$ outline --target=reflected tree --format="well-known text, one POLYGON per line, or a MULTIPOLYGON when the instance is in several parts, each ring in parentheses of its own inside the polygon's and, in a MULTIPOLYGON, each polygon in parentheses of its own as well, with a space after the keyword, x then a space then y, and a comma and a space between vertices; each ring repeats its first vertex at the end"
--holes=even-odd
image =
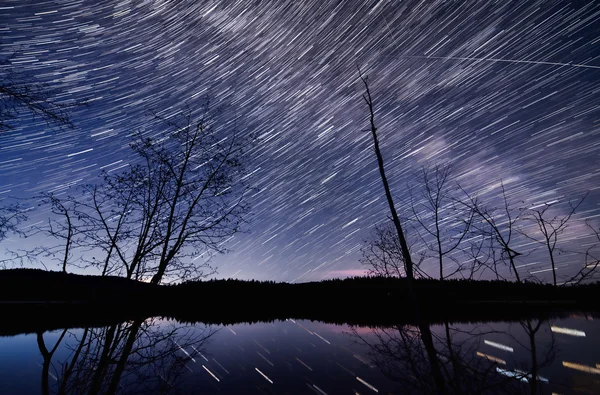
POLYGON ((455 327, 446 322, 443 326, 428 327, 434 344, 433 353, 425 344, 427 333, 417 326, 401 325, 384 328, 375 328, 369 335, 359 334, 355 328, 350 332, 358 343, 367 347, 371 364, 380 369, 384 376, 398 384, 398 393, 407 394, 432 394, 436 393, 459 394, 540 394, 541 385, 546 381, 540 376, 540 370, 550 365, 554 360, 556 353, 556 345, 553 337, 548 344, 542 344, 536 337, 543 326, 543 321, 525 320, 518 324, 520 335, 512 331, 502 332, 483 325, 463 325, 455 327), (504 360, 479 351, 482 346, 484 338, 489 335, 501 335, 509 337, 522 347, 521 352, 530 356, 529 362, 518 363, 515 370, 506 369, 504 360), (439 367, 439 373, 432 370, 433 365, 439 367), (437 360, 437 366, 430 363, 431 359, 437 360), (440 376, 443 381, 443 387, 438 382, 440 376))
POLYGON ((44 359, 42 385, 42 392, 48 395, 51 391, 60 394, 83 393, 89 394, 120 393, 171 393, 179 389, 181 376, 190 369, 187 365, 195 362, 195 358, 216 331, 210 327, 204 328, 173 323, 156 319, 147 319, 128 322, 101 328, 86 328, 80 333, 63 331, 58 341, 49 352, 44 344, 42 334, 38 334, 38 344, 44 359), (64 361, 52 363, 51 358, 61 342, 63 347, 69 350, 69 355, 64 361), (48 377, 52 367, 57 381, 56 386, 51 386, 48 377))

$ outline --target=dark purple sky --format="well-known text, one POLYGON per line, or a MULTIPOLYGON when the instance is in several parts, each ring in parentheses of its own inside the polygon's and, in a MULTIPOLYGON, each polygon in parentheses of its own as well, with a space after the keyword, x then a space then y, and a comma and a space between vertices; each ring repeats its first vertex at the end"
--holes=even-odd
MULTIPOLYGON (((367 115, 356 65, 369 75, 376 106, 382 148, 394 194, 399 201, 423 164, 453 163, 458 181, 470 191, 489 197, 497 195, 501 178, 513 200, 527 206, 558 200, 556 212, 562 213, 568 201, 592 189, 577 218, 599 223, 600 147, 600 29, 593 24, 600 18, 600 5, 594 2, 538 1, 479 2, 475 1, 264 1, 260 2, 144 1, 38 1, 4 0, 0 7, 0 51, 21 50, 13 65, 61 88, 67 97, 92 99, 90 105, 71 114, 77 129, 53 133, 40 122, 24 120, 15 130, 0 135, 0 196, 29 196, 42 191, 66 192, 68 186, 94 181, 100 169, 115 170, 134 160, 127 146, 132 131, 144 124, 147 109, 178 110, 183 103, 198 104, 207 94, 221 111, 218 120, 222 125, 237 117, 237 128, 258 132, 261 139, 249 167, 259 192, 252 196, 253 218, 249 234, 241 234, 228 242, 232 253, 214 258, 221 277, 306 281, 361 272, 359 247, 376 223, 386 222, 387 209, 367 127, 367 115)), ((574 223, 564 240, 569 249, 583 251, 590 242, 581 223, 574 223)), ((544 276, 549 263, 533 254, 518 261, 526 270, 544 276)), ((581 267, 581 256, 560 256, 561 273, 581 267)), ((422 267, 433 274, 433 265, 425 262, 422 267)), ((37 240, 17 241, 25 246, 37 240)))

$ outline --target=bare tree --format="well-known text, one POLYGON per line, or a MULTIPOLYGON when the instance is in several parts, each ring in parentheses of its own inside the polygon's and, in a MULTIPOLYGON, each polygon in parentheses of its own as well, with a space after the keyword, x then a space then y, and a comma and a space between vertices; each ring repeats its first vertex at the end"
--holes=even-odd
MULTIPOLYGON (((522 209, 515 210, 508 201, 504 185, 501 181, 502 201, 504 205, 500 208, 491 208, 481 203, 477 199, 461 188, 465 195, 465 199, 456 201, 471 210, 479 221, 474 221, 472 225, 474 233, 481 235, 485 238, 490 238, 495 242, 495 247, 500 251, 499 258, 500 262, 507 262, 510 268, 514 273, 517 282, 522 282, 516 267, 515 258, 523 254, 514 249, 516 225, 522 214, 522 209)), ((494 259, 493 265, 496 265, 496 260, 494 259)), ((495 258, 495 251, 492 252, 495 258)))
POLYGON ((57 240, 56 244, 49 245, 44 244, 31 249, 7 249, 13 263, 17 261, 40 264, 47 269, 47 262, 52 261, 57 262, 62 272, 67 273, 67 266, 73 262, 74 251, 81 243, 81 233, 77 221, 77 202, 71 198, 60 199, 52 193, 44 193, 33 198, 37 205, 47 207, 49 218, 45 224, 32 224, 19 230, 19 235, 26 238, 43 235, 47 240, 57 240))
POLYGON ((42 394, 49 394, 55 389, 57 394, 82 393, 90 394, 107 393, 167 393, 179 392, 179 379, 184 372, 197 363, 195 358, 217 330, 209 327, 204 328, 193 325, 165 323, 155 319, 145 319, 99 328, 85 328, 81 335, 65 329, 51 350, 47 349, 42 334, 38 333, 38 346, 43 357, 42 374, 42 394), (65 359, 52 361, 55 351, 60 347, 67 351, 65 359), (49 376, 53 376, 57 382, 55 386, 50 386, 49 376))
MULTIPOLYGON (((403 254, 395 228, 390 224, 375 226, 374 230, 369 239, 365 241, 361 249, 362 254, 361 263, 369 267, 368 271, 370 275, 390 277, 402 277, 406 275, 405 268, 406 267, 403 254)), ((424 255, 421 255, 419 261, 414 266, 414 270, 419 273, 424 277, 428 277, 428 275, 420 270, 420 265, 424 259, 424 255)), ((409 251, 412 251, 412 243, 409 247, 409 251)))
POLYGON ((369 109, 370 130, 372 135, 374 146, 381 178, 394 225, 399 242, 403 258, 405 272, 408 279, 413 281, 414 275, 414 266, 407 241, 398 215, 394 203, 392 195, 387 178, 385 174, 384 163, 379 144, 375 122, 375 113, 373 100, 369 89, 367 77, 363 77, 359 68, 359 75, 365 87, 365 92, 363 98, 369 109))
POLYGON ((59 240, 59 244, 53 247, 41 247, 37 250, 49 257, 55 258, 58 254, 59 263, 64 273, 67 273, 67 265, 73 254, 73 248, 76 241, 75 239, 78 235, 78 230, 75 225, 75 218, 72 218, 73 214, 77 212, 76 207, 76 201, 69 199, 61 200, 50 193, 46 193, 41 196, 41 201, 40 205, 50 205, 50 210, 52 217, 48 219, 48 225, 44 228, 34 227, 34 230, 43 233, 47 236, 59 240))
POLYGON ((423 191, 415 202, 415 196, 410 196, 412 219, 419 225, 417 231, 422 241, 429 251, 433 251, 433 257, 438 260, 439 278, 442 280, 464 270, 463 263, 452 255, 461 245, 468 233, 474 217, 474 211, 470 209, 465 210, 464 206, 457 206, 450 185, 452 169, 450 165, 441 166, 437 165, 432 168, 423 168, 418 187, 423 191), (445 258, 450 259, 456 265, 456 269, 444 275, 445 258))
POLYGON ((63 100, 63 92, 57 87, 44 82, 36 81, 36 78, 22 71, 16 70, 13 62, 23 56, 21 52, 16 51, 0 60, 0 133, 14 128, 14 123, 27 114, 43 120, 49 125, 53 126, 73 128, 74 126, 70 116, 70 110, 87 104, 86 100, 63 100))
POLYGON ((10 204, 0 208, 0 241, 4 240, 10 234, 22 234, 22 232, 19 228, 20 223, 21 224, 28 219, 26 215, 27 209, 18 204, 10 204))
POLYGON ((587 195, 587 194, 576 203, 569 202, 570 210, 564 215, 556 215, 551 218, 548 218, 549 211, 556 203, 546 203, 540 208, 532 208, 528 209, 523 217, 524 221, 532 223, 537 227, 536 231, 540 231, 537 236, 525 231, 521 229, 520 233, 527 238, 542 246, 546 249, 551 264, 553 277, 553 284, 557 286, 556 265, 556 254, 565 251, 557 246, 559 237, 565 232, 568 227, 570 220, 587 195))
POLYGON ((600 265, 600 257, 597 250, 600 243, 600 229, 596 229, 593 225, 586 221, 586 225, 590 230, 595 241, 589 245, 584 254, 584 263, 582 268, 574 275, 571 278, 564 282, 564 285, 576 285, 588 280, 592 279, 597 272, 600 265))
POLYGON ((241 229, 249 210, 245 198, 250 190, 246 183, 245 163, 246 151, 253 142, 253 137, 243 137, 235 133, 225 133, 214 126, 207 111, 198 121, 193 118, 189 110, 169 119, 155 115, 154 119, 160 127, 168 129, 158 138, 149 138, 138 132, 131 147, 142 163, 131 164, 121 173, 103 173, 101 184, 81 187, 81 196, 65 198, 61 201, 52 197, 47 199, 56 214, 61 214, 68 224, 61 228, 50 227, 51 236, 62 237, 66 244, 66 260, 74 242, 72 229, 77 229, 77 247, 87 252, 87 262, 101 269, 103 275, 114 274, 136 279, 146 279, 158 285, 168 274, 180 279, 198 278, 206 274, 203 269, 211 269, 204 261, 194 262, 200 255, 226 251, 222 243, 241 229))
POLYGON ((43 332, 37 332, 36 336, 38 347, 43 358, 42 373, 41 379, 42 385, 42 395, 50 395, 49 384, 49 380, 48 378, 51 373, 50 369, 52 366, 52 358, 61 343, 67 332, 67 329, 64 329, 53 347, 49 351, 47 348, 43 336, 43 332))

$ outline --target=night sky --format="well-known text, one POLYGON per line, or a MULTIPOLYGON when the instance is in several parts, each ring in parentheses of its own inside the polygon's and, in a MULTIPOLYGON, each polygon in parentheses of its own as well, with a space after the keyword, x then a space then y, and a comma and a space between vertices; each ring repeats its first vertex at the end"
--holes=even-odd
MULTIPOLYGON (((258 191, 250 199, 253 215, 248 234, 239 234, 226 245, 234 252, 213 259, 221 277, 306 281, 363 273, 359 248, 376 223, 386 222, 387 207, 368 130, 368 114, 356 66, 369 76, 386 170, 401 213, 407 208, 400 202, 422 165, 453 163, 458 182, 471 192, 496 197, 502 179, 511 199, 529 205, 558 200, 556 211, 564 210, 569 199, 578 198, 591 189, 577 219, 600 223, 600 3, 591 1, 251 1, 39 1, 3 0, 0 4, 0 42, 2 54, 21 51, 12 61, 14 67, 62 89, 67 98, 90 100, 90 105, 72 112, 75 129, 53 131, 40 120, 23 119, 14 130, 0 134, 0 196, 28 197, 43 191, 70 193, 68 187, 96 180, 100 170, 120 170, 135 158, 128 147, 131 132, 147 123, 147 110, 176 111, 186 104, 199 105, 207 95, 218 113, 217 122, 261 135, 248 167, 258 191)), ((580 221, 566 233, 565 246, 586 249, 585 228, 580 221)), ((528 256, 519 261, 531 272, 542 272, 550 266, 544 259, 528 256)), ((579 256, 564 254, 559 263, 565 273, 581 266, 579 256)), ((435 274, 435 267, 424 263, 425 270, 435 274)), ((26 247, 36 240, 19 241, 26 247)))

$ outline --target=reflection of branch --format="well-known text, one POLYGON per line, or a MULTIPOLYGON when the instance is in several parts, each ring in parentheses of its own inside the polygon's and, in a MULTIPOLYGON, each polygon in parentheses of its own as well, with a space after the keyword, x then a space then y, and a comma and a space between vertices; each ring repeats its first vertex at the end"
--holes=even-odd
POLYGON ((38 347, 41 353, 43 358, 42 373, 42 393, 45 395, 49 395, 49 382, 48 377, 50 373, 49 371, 51 364, 52 357, 62 341, 68 329, 64 329, 58 339, 53 348, 49 351, 46 346, 43 337, 43 333, 39 332, 37 334, 37 341, 38 347))
POLYGON ((98 329, 86 328, 76 344, 67 344, 72 351, 70 358, 63 363, 62 375, 60 379, 59 394, 76 393, 114 393, 118 391, 146 393, 156 393, 158 388, 168 388, 170 392, 177 391, 178 379, 186 370, 186 366, 191 360, 193 354, 181 356, 181 349, 192 348, 196 353, 215 332, 209 328, 204 329, 185 325, 165 324, 153 319, 135 321, 98 329))
MULTIPOLYGON (((541 356, 539 344, 536 345, 535 336, 541 328, 543 321, 533 322, 529 320, 523 321, 521 327, 527 336, 527 344, 520 343, 511 332, 499 331, 486 325, 478 325, 472 328, 453 328, 449 323, 444 323, 441 334, 428 330, 433 336, 435 347, 435 358, 438 362, 444 383, 445 392, 453 394, 517 393, 523 390, 522 382, 529 382, 529 392, 535 395, 539 382, 538 371, 552 363, 556 352, 554 340, 547 347, 547 352, 541 356), (500 374, 497 363, 476 353, 481 344, 483 337, 492 334, 507 334, 515 339, 517 343, 532 353, 531 365, 523 370, 507 371, 512 374, 500 374)), ((400 393, 410 393, 427 394, 440 393, 440 386, 436 382, 429 360, 432 356, 425 346, 423 328, 408 326, 395 326, 384 328, 374 328, 369 335, 361 335, 355 328, 351 328, 351 335, 356 342, 367 347, 371 363, 382 371, 383 375, 398 384, 400 393)))

